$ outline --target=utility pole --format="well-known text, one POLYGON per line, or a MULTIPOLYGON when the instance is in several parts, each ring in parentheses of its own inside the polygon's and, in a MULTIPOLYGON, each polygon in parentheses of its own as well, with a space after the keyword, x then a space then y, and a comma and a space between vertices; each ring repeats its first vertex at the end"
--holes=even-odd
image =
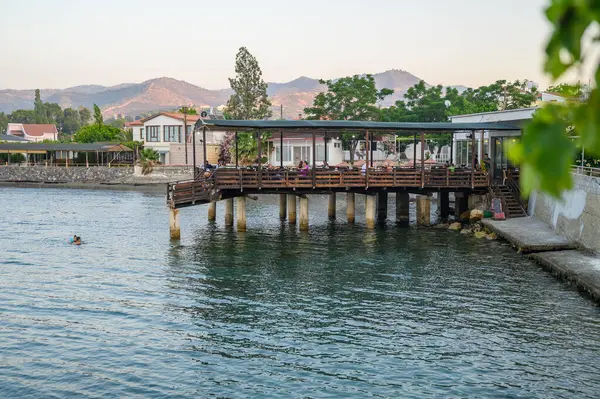
POLYGON ((281 120, 285 119, 283 117, 283 104, 280 104, 280 118, 281 120))
POLYGON ((187 144, 188 140, 187 131, 187 114, 188 110, 186 106, 184 106, 180 109, 183 111, 184 117, 184 134, 183 134, 185 141, 185 164, 188 165, 188 148, 187 144))

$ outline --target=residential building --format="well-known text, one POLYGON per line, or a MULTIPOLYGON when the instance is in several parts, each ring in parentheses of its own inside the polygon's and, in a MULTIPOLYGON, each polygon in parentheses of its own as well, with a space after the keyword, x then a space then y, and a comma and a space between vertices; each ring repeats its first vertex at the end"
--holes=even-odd
POLYGON ((32 124, 8 123, 6 134, 23 138, 29 141, 36 142, 46 140, 58 140, 58 130, 54 124, 32 124))
MULTIPOLYGON (((132 130, 134 140, 144 142, 144 147, 155 149, 159 154, 160 162, 164 164, 189 165, 193 163, 192 133, 196 122, 202 117, 198 115, 186 115, 175 112, 161 112, 141 120, 128 123, 124 126, 132 130), (187 163, 186 160, 186 147, 184 129, 184 124, 187 124, 187 163)), ((216 132, 208 130, 206 135, 207 147, 207 157, 210 163, 216 163, 218 156, 218 146, 226 132, 216 132)), ((201 164, 203 160, 202 132, 196 132, 196 164, 201 164)))

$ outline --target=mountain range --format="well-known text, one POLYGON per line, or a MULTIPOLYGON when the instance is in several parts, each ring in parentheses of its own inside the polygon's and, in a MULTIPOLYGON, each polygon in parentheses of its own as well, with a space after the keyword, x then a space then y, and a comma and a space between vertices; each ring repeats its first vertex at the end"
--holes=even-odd
MULTIPOLYGON (((108 87, 97 85, 85 85, 72 87, 65 89, 41 89, 41 97, 44 102, 58 103, 62 108, 70 107, 75 108, 82 106, 91 108, 95 103, 101 108, 105 117, 109 118, 119 114, 135 117, 141 114, 162 110, 171 110, 183 105, 193 104, 197 108, 217 107, 225 104, 232 93, 231 89, 210 90, 179 80, 167 77, 162 77, 138 83, 126 83, 108 87)), ((318 80, 306 77, 301 77, 286 83, 268 83, 268 94, 272 102, 274 115, 278 116, 282 104, 285 118, 295 118, 302 114, 305 107, 311 106, 315 95, 325 90, 325 86, 320 84, 318 80)), ((384 106, 391 105, 397 100, 403 98, 408 88, 419 82, 420 78, 406 71, 400 70, 390 70, 385 72, 373 74, 377 87, 393 89, 395 93, 384 101, 384 106)), ((17 109, 32 109, 35 90, 7 90, 0 90, 0 112, 9 113, 17 109)), ((460 89, 464 86, 454 86, 460 89)))

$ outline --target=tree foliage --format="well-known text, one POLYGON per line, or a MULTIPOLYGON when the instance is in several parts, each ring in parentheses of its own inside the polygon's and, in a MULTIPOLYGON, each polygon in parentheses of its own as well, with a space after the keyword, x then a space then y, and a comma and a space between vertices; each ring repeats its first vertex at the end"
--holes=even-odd
POLYGON ((178 109, 178 112, 183 114, 190 115, 197 115, 198 113, 196 109, 192 107, 187 106, 183 106, 178 109))
POLYGON ((118 142, 126 139, 124 132, 118 128, 106 125, 99 125, 95 123, 82 127, 73 137, 73 141, 80 143, 109 142, 118 142))
POLYGON ((235 67, 236 77, 229 79, 231 88, 234 92, 229 99, 227 103, 227 111, 235 119, 247 120, 268 118, 272 115, 271 104, 267 95, 267 85, 262 78, 262 72, 256 59, 245 47, 241 47, 236 56, 236 63, 235 67))
MULTIPOLYGON (((372 75, 359 76, 355 75, 335 80, 320 80, 320 83, 327 86, 327 91, 318 94, 313 101, 313 106, 303 109, 308 119, 317 120, 321 119, 338 120, 376 120, 380 117, 378 105, 385 97, 393 94, 393 90, 385 88, 378 90, 372 75)), ((363 138, 362 135, 345 132, 340 135, 344 146, 350 150, 350 159, 353 163, 359 140, 363 138)))
MULTIPOLYGON (((600 67, 597 63, 595 73, 595 88, 590 92, 587 101, 562 104, 548 104, 536 112, 533 120, 525 129, 521 141, 510 150, 510 156, 516 162, 520 163, 522 172, 522 190, 526 195, 533 189, 538 188, 556 197, 560 196, 564 190, 572 188, 572 179, 570 168, 576 146, 583 146, 587 154, 600 156, 600 93, 598 88, 600 84, 600 67), (579 138, 572 141, 566 134, 573 129, 579 138)), ((587 52, 583 50, 582 41, 585 33, 600 23, 600 2, 579 0, 550 0, 545 12, 547 18, 554 28, 546 47, 545 71, 555 80, 561 77, 570 70, 580 68, 586 58, 587 52)), ((597 36, 595 42, 600 40, 597 36)))
POLYGON ((93 106, 93 113, 94 123, 97 125, 103 125, 103 117, 100 109, 95 103, 93 106))
POLYGON ((568 98, 581 99, 584 94, 584 88, 581 83, 571 84, 566 83, 562 83, 555 86, 550 86, 547 90, 548 92, 558 94, 568 98))

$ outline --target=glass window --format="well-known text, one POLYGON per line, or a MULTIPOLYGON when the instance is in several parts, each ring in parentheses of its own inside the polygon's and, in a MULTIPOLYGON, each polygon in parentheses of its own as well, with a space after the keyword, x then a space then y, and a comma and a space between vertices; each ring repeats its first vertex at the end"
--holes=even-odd
POLYGON ((180 142, 180 138, 181 134, 182 126, 170 126, 166 125, 163 127, 164 135, 163 141, 166 142, 180 142))
POLYGON ((143 141, 144 137, 144 130, 143 126, 140 130, 140 140, 143 141))
POLYGON ((160 131, 160 126, 147 126, 146 129, 146 141, 149 142, 159 142, 160 140, 160 136, 159 129, 160 131))

